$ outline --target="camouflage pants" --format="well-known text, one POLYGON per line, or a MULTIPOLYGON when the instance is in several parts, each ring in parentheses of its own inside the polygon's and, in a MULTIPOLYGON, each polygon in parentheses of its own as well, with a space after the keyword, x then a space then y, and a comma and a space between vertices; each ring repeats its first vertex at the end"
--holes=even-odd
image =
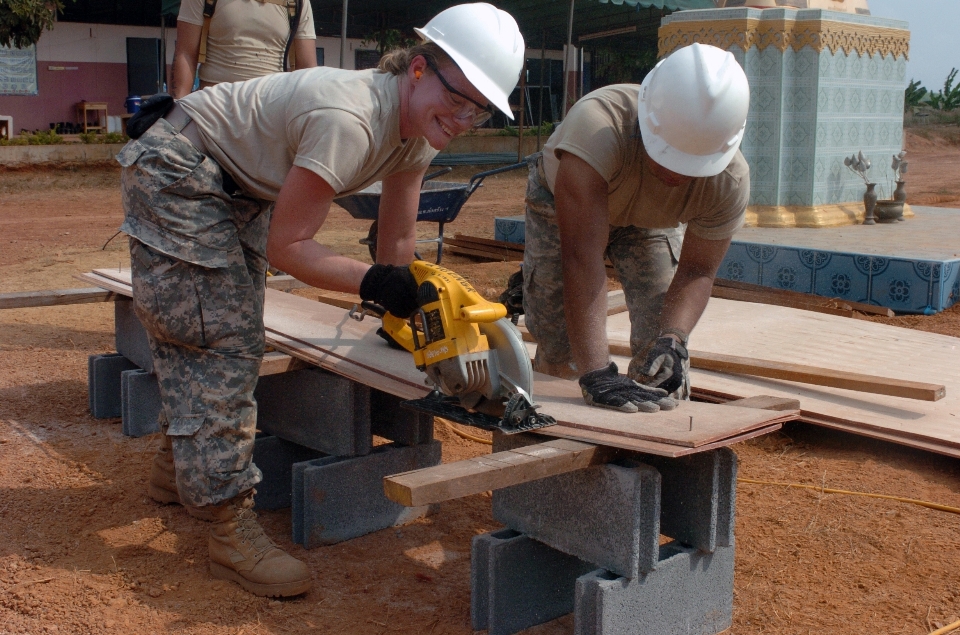
POLYGON ((227 219, 217 223, 218 241, 224 246, 217 266, 203 266, 190 261, 192 248, 186 236, 182 253, 170 254, 145 236, 132 236, 130 242, 134 309, 148 334, 162 401, 161 428, 171 438, 178 488, 183 502, 195 506, 217 504, 253 487, 263 477, 252 461, 257 409, 253 394, 264 349, 263 305, 267 262, 265 254, 271 207, 268 203, 224 194, 216 163, 205 158, 198 162, 196 149, 175 132, 156 125, 141 138, 149 148, 134 163, 124 167, 122 183, 126 216, 144 216, 160 210, 175 210, 183 219, 227 219))
MULTIPOLYGON (((549 366, 572 364, 573 360, 564 311, 562 265, 559 233, 553 195, 547 187, 542 168, 542 159, 531 162, 526 195, 523 305, 526 326, 538 343, 537 358, 549 366)), ((671 229, 647 229, 633 226, 621 227, 611 226, 605 255, 614 265, 623 288, 631 322, 630 342, 632 358, 626 374, 639 381, 639 369, 645 361, 647 352, 659 334, 661 312, 665 295, 677 268, 685 226, 671 229)), ((580 373, 594 369, 578 369, 580 373)))

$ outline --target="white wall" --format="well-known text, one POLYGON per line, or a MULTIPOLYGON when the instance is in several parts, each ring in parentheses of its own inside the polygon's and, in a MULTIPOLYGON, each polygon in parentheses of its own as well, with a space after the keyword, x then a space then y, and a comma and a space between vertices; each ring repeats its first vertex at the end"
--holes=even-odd
MULTIPOLYGON (((52 30, 44 32, 37 44, 38 61, 84 62, 93 63, 119 63, 126 64, 126 37, 161 38, 161 27, 144 27, 58 22, 52 30)), ((171 65, 176 39, 176 27, 168 27, 166 31, 167 51, 167 63, 171 65)))

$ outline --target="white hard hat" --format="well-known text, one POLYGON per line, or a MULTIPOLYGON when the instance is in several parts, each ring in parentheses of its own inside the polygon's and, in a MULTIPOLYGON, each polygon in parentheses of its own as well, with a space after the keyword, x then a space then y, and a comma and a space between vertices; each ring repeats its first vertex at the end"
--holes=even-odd
POLYGON ((739 147, 743 136, 749 105, 749 86, 745 73, 731 53, 713 46, 696 43, 677 50, 659 63, 645 78, 640 87, 638 117, 644 147, 651 159, 670 170, 686 176, 703 177, 716 175, 726 169, 739 147))
POLYGON ((414 29, 417 34, 425 40, 435 43, 451 57, 474 87, 509 118, 514 119, 507 99, 518 83, 524 62, 525 44, 516 22, 510 14, 487 3, 472 3, 453 6, 439 13, 422 28, 414 29))

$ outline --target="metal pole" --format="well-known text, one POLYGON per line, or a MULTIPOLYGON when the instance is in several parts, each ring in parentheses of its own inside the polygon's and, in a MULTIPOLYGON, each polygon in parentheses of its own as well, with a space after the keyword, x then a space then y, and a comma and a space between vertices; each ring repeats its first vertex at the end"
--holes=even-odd
POLYGON ((526 89, 526 76, 527 70, 525 58, 520 78, 520 108, 519 119, 518 138, 519 136, 517 163, 521 162, 523 158, 523 136, 525 119, 526 99, 525 101, 526 89))
POLYGON ((540 65, 540 73, 538 89, 539 91, 537 128, 537 153, 541 148, 541 135, 543 120, 543 89, 544 77, 545 55, 545 28, 542 31, 542 41, 540 65))
POLYGON ((348 9, 349 0, 343 0, 342 11, 341 41, 340 50, 340 67, 341 69, 345 68, 347 31, 348 9))
POLYGON ((571 0, 570 5, 568 24, 568 34, 566 50, 564 52, 564 60, 563 67, 564 71, 563 96, 563 106, 561 110, 561 119, 565 118, 568 108, 569 74, 571 70, 569 67, 569 57, 572 46, 572 37, 574 14, 575 4, 575 0, 571 0))

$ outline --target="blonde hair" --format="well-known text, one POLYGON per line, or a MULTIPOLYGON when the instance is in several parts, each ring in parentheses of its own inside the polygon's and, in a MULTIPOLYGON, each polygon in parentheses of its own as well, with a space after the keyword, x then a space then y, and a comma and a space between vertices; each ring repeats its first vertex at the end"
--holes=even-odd
POLYGON ((389 51, 382 56, 378 65, 379 70, 398 76, 406 73, 412 60, 417 56, 421 56, 438 68, 448 62, 453 63, 452 59, 439 46, 432 42, 425 42, 421 44, 406 48, 399 48, 389 51))

